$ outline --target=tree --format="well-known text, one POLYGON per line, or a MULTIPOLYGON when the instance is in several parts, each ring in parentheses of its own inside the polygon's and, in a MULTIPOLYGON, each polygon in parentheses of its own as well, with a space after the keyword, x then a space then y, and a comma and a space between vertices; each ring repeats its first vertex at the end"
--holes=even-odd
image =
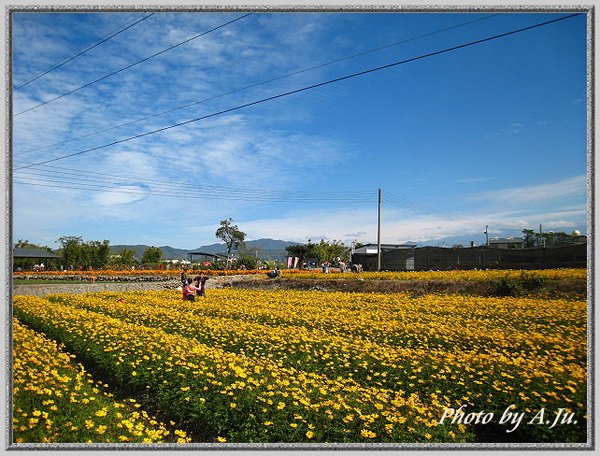
POLYGON ((522 232, 524 236, 523 237, 524 243, 523 241, 523 246, 524 248, 535 247, 536 245, 536 236, 533 229, 523 229, 522 232))
POLYGON ((286 250, 290 256, 299 258, 298 264, 301 268, 305 259, 309 259, 314 258, 320 263, 327 261, 335 262, 339 258, 345 261, 349 260, 349 249, 340 241, 334 240, 331 242, 323 240, 323 239, 317 244, 312 243, 310 239, 309 239, 307 244, 299 244, 286 247, 286 250))
POLYGON ((137 262, 135 259, 135 252, 133 249, 123 248, 119 253, 121 265, 122 264, 126 266, 132 266, 136 264, 137 262))
POLYGON ((342 241, 333 240, 332 242, 322 240, 314 248, 315 255, 314 256, 318 259, 320 263, 327 261, 334 262, 339 258, 346 261, 349 259, 349 249, 344 245, 342 241))
POLYGON ((220 222, 220 228, 218 228, 215 234, 217 238, 221 239, 226 245, 227 255, 229 260, 232 251, 237 249, 244 244, 244 242, 246 235, 245 233, 239 230, 238 226, 233 224, 233 220, 230 218, 220 222))
POLYGON ((286 250, 291 257, 298 257, 299 261, 298 262, 298 268, 301 269, 303 265, 305 259, 310 258, 310 254, 311 248, 307 245, 301 244, 296 245, 291 245, 286 247, 286 250))
POLYGON ((105 240, 101 242, 99 241, 91 241, 87 243, 86 248, 89 258, 88 265, 95 269, 99 269, 104 267, 108 264, 110 252, 109 241, 105 240))
POLYGON ((530 247, 551 246, 556 244, 567 243, 572 239, 572 235, 562 232, 551 232, 537 233, 530 229, 522 230, 524 242, 523 244, 525 248, 530 247))
POLYGON ((260 248, 247 248, 246 244, 242 244, 239 248, 238 253, 238 257, 234 264, 232 265, 234 269, 239 269, 243 268, 250 269, 257 269, 262 263, 260 256, 260 248))
POLYGON ((111 266, 118 267, 126 267, 128 268, 138 263, 135 257, 135 250, 127 248, 123 248, 117 255, 113 255, 109 256, 109 262, 111 266))
POLYGON ((108 240, 101 241, 94 241, 84 242, 80 236, 62 236, 58 241, 61 245, 60 255, 63 262, 67 268, 71 266, 75 268, 83 267, 90 268, 99 269, 104 267, 108 264, 109 260, 110 249, 108 240))
POLYGON ((159 263, 162 259, 163 253, 161 248, 155 247, 151 246, 151 247, 146 248, 142 256, 141 263, 144 264, 155 264, 159 263))
POLYGON ((86 260, 83 250, 83 241, 81 237, 77 236, 63 236, 58 239, 58 241, 61 245, 60 255, 64 264, 68 269, 72 266, 76 268, 85 264, 86 260))

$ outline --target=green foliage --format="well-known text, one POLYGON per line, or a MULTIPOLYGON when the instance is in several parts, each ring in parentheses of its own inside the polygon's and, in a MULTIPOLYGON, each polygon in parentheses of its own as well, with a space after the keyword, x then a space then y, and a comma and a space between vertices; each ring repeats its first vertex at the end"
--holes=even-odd
POLYGON ((78 236, 63 236, 58 240, 61 245, 60 254, 62 261, 66 268, 73 266, 76 270, 80 267, 98 269, 105 267, 109 261, 110 249, 108 240, 101 241, 94 241, 84 242, 82 238, 78 236))
POLYGON ((230 218, 220 222, 220 227, 216 231, 215 236, 225 242, 228 256, 230 255, 233 250, 237 250, 239 247, 243 245, 246 235, 247 234, 239 230, 238 226, 233 224, 233 220, 230 218))
POLYGON ((547 279, 538 274, 522 271, 519 277, 511 277, 507 276, 499 279, 495 282, 494 295, 499 296, 522 296, 534 292, 540 291, 547 283, 547 279))
POLYGON ((536 246, 536 236, 533 230, 529 229, 524 229, 522 232, 524 236, 523 237, 524 240, 523 245, 525 248, 534 247, 536 246))
POLYGON ((258 269, 259 266, 263 264, 263 261, 259 258, 246 253, 240 256, 237 260, 233 262, 232 269, 258 269))
POLYGON ((563 243, 569 243, 574 236, 564 232, 549 232, 537 233, 530 229, 522 230, 525 248, 531 247, 550 246, 563 243))
POLYGON ((139 264, 135 258, 135 250, 127 248, 123 248, 117 255, 113 255, 109 257, 109 265, 116 267, 130 267, 139 264))
POLYGON ((257 269, 266 263, 260 258, 260 248, 248 248, 246 244, 242 244, 238 250, 238 258, 234 261, 232 265, 232 269, 257 269))
POLYGON ((337 262, 337 258, 347 261, 350 255, 349 249, 340 241, 334 240, 330 242, 322 239, 318 244, 312 243, 310 239, 309 239, 307 244, 299 244, 286 247, 287 252, 291 256, 299 258, 299 266, 307 259, 316 259, 319 264, 327 261, 333 263, 337 262))
POLYGON ((141 263, 146 265, 151 264, 156 264, 161 262, 163 254, 162 250, 158 247, 151 246, 151 247, 146 248, 141 259, 141 263))

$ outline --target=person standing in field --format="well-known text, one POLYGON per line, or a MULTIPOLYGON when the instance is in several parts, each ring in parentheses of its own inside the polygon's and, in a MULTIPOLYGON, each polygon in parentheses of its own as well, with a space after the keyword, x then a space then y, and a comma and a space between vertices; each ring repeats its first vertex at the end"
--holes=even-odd
POLYGON ((208 279, 208 278, 205 273, 202 272, 200 276, 195 277, 196 285, 195 287, 197 296, 205 297, 205 284, 208 279))
POLYGON ((192 279, 187 279, 185 284, 182 289, 182 299, 185 301, 195 301, 195 294, 196 288, 192 283, 192 279))
POLYGON ((187 271, 187 266, 183 266, 182 270, 181 277, 182 286, 184 287, 188 284, 187 271))

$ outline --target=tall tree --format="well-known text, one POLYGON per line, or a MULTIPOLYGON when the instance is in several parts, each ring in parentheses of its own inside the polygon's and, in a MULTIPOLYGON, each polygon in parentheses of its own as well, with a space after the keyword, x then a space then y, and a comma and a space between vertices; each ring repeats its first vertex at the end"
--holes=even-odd
POLYGON ((82 247, 83 243, 82 238, 78 236, 63 236, 58 239, 58 241, 61 245, 60 255, 66 267, 68 268, 72 266, 76 268, 85 264, 86 260, 82 247))
POLYGON ((89 265, 95 269, 99 269, 106 266, 108 263, 110 253, 109 240, 105 240, 101 242, 99 241, 91 241, 87 243, 87 248, 89 251, 89 265))
POLYGON ((135 251, 132 249, 127 248, 123 248, 119 253, 121 263, 126 266, 132 266, 136 264, 135 255, 135 251))
POLYGON ((161 248, 151 246, 145 249, 144 253, 143 253, 141 261, 142 264, 155 264, 159 263, 162 259, 163 253, 161 248))
POLYGON ((524 236, 523 237, 523 241, 524 239, 523 245, 525 248, 534 247, 536 246, 536 236, 534 230, 530 229, 523 229, 522 232, 524 236))
POLYGON ((215 234, 217 238, 221 239, 226 245, 228 260, 230 256, 232 251, 237 249, 244 244, 246 233, 239 230, 238 226, 233 224, 233 220, 230 218, 220 222, 220 228, 217 229, 215 234))
POLYGON ((289 256, 298 258, 298 269, 302 269, 303 265, 305 259, 310 258, 311 248, 309 245, 300 244, 296 245, 291 245, 286 247, 286 251, 288 252, 289 256))

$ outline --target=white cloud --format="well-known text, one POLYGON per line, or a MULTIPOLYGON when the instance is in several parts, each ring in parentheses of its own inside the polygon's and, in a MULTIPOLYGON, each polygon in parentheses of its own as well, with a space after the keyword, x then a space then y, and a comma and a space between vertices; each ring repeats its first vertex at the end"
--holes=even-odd
MULTIPOLYGON (((382 224, 381 231, 382 243, 402 243, 410 241, 425 242, 451 237, 464 236, 481 237, 486 225, 490 226, 490 233, 517 232, 526 228, 536 230, 540 223, 547 229, 570 229, 585 223, 586 208, 582 206, 577 210, 537 213, 526 216, 514 212, 469 214, 453 219, 446 219, 409 215, 404 211, 384 210, 382 214, 382 224)), ((344 241, 348 246, 353 239, 362 242, 377 242, 377 215, 375 210, 366 209, 315 210, 307 209, 292 215, 288 214, 281 217, 239 222, 239 226, 253 239, 265 237, 276 238, 305 243, 309 238, 314 241, 335 239, 344 241)))
POLYGON ((133 185, 124 185, 122 186, 117 186, 114 190, 103 192, 98 192, 93 195, 93 202, 102 206, 111 206, 128 204, 143 199, 147 196, 145 191, 142 187, 133 185))
POLYGON ((485 192, 474 195, 470 195, 466 198, 472 201, 487 201, 500 204, 508 203, 516 205, 530 204, 581 196, 585 196, 586 192, 586 175, 581 175, 555 182, 546 184, 519 187, 485 192))
POLYGON ((465 178, 462 178, 456 181, 459 183, 467 183, 467 184, 483 182, 488 181, 494 179, 491 177, 469 177, 465 178))

